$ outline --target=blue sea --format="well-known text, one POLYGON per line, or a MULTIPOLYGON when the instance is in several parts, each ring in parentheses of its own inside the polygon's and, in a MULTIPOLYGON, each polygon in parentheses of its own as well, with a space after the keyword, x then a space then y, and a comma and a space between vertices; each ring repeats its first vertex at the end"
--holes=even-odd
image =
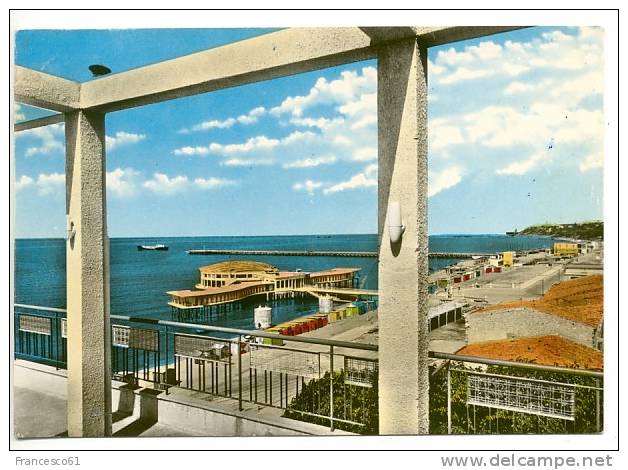
MULTIPOLYGON (((326 251, 377 251, 377 234, 359 235, 258 236, 234 237, 111 238, 110 242, 111 314, 170 319, 171 314, 166 291, 193 288, 198 281, 198 267, 230 259, 241 259, 241 256, 216 255, 208 256, 192 256, 185 252, 191 249, 216 249, 326 251), (168 244, 169 251, 137 251, 137 244, 168 244)), ((65 241, 61 239, 17 239, 15 243, 15 303, 65 308, 65 241)), ((429 238, 430 252, 494 252, 551 247, 552 238, 532 236, 478 235, 436 235, 429 238)), ((371 258, 268 256, 255 256, 246 258, 271 264, 282 270, 316 271, 341 266, 360 267, 360 287, 367 289, 377 289, 377 258, 371 258)), ((315 312, 319 308, 316 299, 306 298, 273 302, 273 321, 277 323, 315 312)), ((253 309, 261 299, 244 305, 241 309, 214 316, 211 323, 220 326, 253 329, 253 309)), ((437 270, 460 260, 454 259, 432 259, 429 270, 437 270)))

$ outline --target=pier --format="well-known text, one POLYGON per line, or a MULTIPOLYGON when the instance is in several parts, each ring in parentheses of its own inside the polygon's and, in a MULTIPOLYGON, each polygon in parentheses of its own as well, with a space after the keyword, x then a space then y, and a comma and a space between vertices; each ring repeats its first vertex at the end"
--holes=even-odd
MULTIPOLYGON (((378 257, 378 252, 349 251, 320 251, 298 250, 291 250, 287 251, 281 250, 245 250, 223 249, 192 249, 185 252, 190 255, 235 255, 258 256, 313 256, 346 257, 378 257)), ((437 258, 468 259, 476 257, 486 257, 494 255, 494 253, 479 253, 447 252, 432 252, 428 255, 433 258, 437 258)))

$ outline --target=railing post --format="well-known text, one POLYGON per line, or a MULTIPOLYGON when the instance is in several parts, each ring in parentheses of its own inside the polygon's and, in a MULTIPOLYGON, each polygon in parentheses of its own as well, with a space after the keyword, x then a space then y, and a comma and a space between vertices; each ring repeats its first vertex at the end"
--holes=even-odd
POLYGON ((596 391, 596 430, 598 433, 602 431, 601 421, 600 404, 600 389, 599 391, 600 384, 600 380, 596 378, 595 383, 597 388, 596 391))
MULTIPOLYGON (((169 358, 168 356, 169 352, 168 341, 169 343, 168 332, 168 327, 169 326, 165 325, 164 339, 165 351, 165 367, 164 372, 165 392, 167 396, 169 393, 169 388, 170 384, 168 384, 168 374, 169 358)), ((161 375, 161 358, 159 358, 160 364, 159 369, 161 375)))
POLYGON ((451 376, 450 365, 448 362, 447 369, 447 430, 448 434, 452 434, 452 426, 451 405, 452 405, 451 400, 451 376))
POLYGON ((238 363, 238 407, 239 411, 243 411, 242 400, 242 367, 241 346, 241 342, 242 336, 238 335, 237 351, 238 363))
POLYGON ((334 414, 334 397, 333 384, 334 362, 334 349, 333 345, 330 345, 330 404, 330 429, 333 433, 334 429, 334 420, 333 422, 334 414))

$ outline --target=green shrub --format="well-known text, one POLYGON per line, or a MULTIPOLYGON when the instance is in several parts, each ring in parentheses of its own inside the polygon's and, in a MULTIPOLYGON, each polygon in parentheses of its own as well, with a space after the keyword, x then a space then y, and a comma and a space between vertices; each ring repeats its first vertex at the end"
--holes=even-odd
MULTIPOLYGON (((377 377, 372 377, 373 387, 363 387, 345 383, 344 371, 333 373, 334 403, 334 417, 363 424, 363 426, 334 420, 334 428, 365 435, 378 435, 378 400, 377 377)), ((328 371, 321 379, 314 379, 307 383, 297 396, 293 398, 283 416, 289 418, 330 427, 330 419, 301 413, 299 411, 329 416, 330 402, 330 375, 328 371)))

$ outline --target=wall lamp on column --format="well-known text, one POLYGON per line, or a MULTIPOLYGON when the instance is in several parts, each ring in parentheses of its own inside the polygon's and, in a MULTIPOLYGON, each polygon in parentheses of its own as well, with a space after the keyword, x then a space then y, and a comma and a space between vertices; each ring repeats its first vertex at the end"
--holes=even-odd
POLYGON ((400 202, 394 201, 389 203, 388 212, 388 223, 390 243, 394 244, 399 243, 405 230, 405 227, 402 222, 401 215, 401 211, 400 202))
POLYGON ((66 240, 72 243, 76 234, 76 229, 73 222, 71 220, 69 215, 67 218, 67 233, 66 240))

